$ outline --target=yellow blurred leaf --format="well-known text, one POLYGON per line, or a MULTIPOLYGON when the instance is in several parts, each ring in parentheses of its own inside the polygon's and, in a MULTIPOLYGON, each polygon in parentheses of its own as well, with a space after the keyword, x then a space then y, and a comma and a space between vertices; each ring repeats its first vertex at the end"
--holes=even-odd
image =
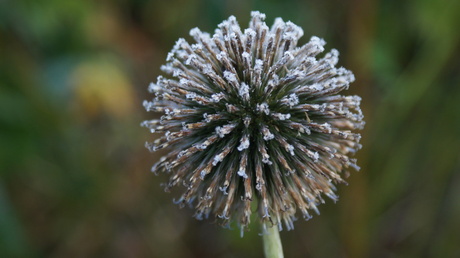
POLYGON ((84 113, 83 115, 90 118, 94 118, 100 115, 104 112, 108 115, 115 118, 122 118, 127 116, 133 112, 135 99, 132 85, 127 75, 120 67, 106 59, 83 62, 74 69, 70 78, 74 87, 75 97, 75 102, 78 107, 79 111, 84 113))

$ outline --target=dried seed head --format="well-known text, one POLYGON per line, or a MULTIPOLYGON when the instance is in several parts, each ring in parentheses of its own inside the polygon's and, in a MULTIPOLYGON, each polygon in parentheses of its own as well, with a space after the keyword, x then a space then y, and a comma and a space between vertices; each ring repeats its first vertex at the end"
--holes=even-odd
POLYGON ((186 187, 177 203, 195 206, 197 219, 211 215, 226 225, 235 220, 243 230, 250 222, 252 202, 257 202, 257 209, 260 220, 281 226, 283 221, 288 229, 292 229, 297 209, 307 219, 311 218, 310 211, 318 212, 317 205, 323 202, 322 193, 335 201, 337 197, 334 193, 336 183, 344 182, 342 176, 350 167, 359 170, 355 160, 348 157, 362 147, 359 143, 360 135, 351 131, 364 127, 363 116, 360 107, 360 97, 336 95, 355 80, 351 71, 335 67, 338 61, 338 51, 334 49, 322 57, 317 57, 324 49, 325 41, 315 36, 305 45, 298 47, 297 43, 303 32, 301 28, 292 23, 277 18, 270 29, 264 22, 265 15, 258 12, 252 12, 250 27, 243 32, 233 16, 220 24, 212 37, 196 28, 189 31, 196 43, 191 45, 183 39, 179 39, 167 58, 167 63, 161 68, 169 77, 160 77, 148 89, 156 95, 152 101, 144 101, 146 110, 165 113, 159 120, 144 121, 142 125, 163 136, 146 146, 152 151, 165 148, 171 151, 152 167, 152 171, 170 173, 170 180, 165 186, 166 190, 177 185, 186 187))

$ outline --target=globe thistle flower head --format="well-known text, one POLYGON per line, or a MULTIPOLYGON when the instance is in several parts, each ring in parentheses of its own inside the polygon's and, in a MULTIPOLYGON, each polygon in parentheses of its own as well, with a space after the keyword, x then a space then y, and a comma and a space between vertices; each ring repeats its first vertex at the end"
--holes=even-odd
POLYGON ((257 212, 259 220, 292 229, 297 212, 307 219, 311 218, 311 210, 319 214, 317 206, 324 202, 323 195, 336 201, 335 184, 344 182, 350 168, 357 170, 356 160, 348 157, 362 147, 359 143, 360 135, 351 131, 362 128, 364 124, 360 106, 360 97, 337 95, 355 80, 351 71, 336 67, 339 52, 334 49, 322 56, 318 57, 324 50, 325 41, 313 36, 308 43, 298 46, 298 41, 303 34, 302 29, 294 24, 277 18, 271 28, 264 23, 265 15, 258 12, 252 12, 249 28, 242 30, 233 16, 220 24, 212 36, 195 28, 189 32, 196 43, 190 44, 185 39, 179 39, 167 57, 166 64, 161 68, 168 76, 159 76, 157 82, 150 85, 149 90, 155 94, 155 99, 143 102, 146 110, 165 113, 160 119, 144 121, 142 125, 163 136, 151 143, 146 143, 146 147, 152 151, 166 148, 170 151, 151 168, 155 172, 165 172, 171 176, 165 186, 166 191, 176 186, 185 188, 183 194, 175 201, 181 205, 195 206, 197 219, 212 216, 226 226, 234 220, 243 229, 248 226, 253 210, 257 212))

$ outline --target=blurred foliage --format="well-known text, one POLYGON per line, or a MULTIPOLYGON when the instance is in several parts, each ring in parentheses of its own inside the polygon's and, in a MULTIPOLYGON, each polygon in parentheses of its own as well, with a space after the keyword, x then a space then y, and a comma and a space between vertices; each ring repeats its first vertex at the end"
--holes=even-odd
POLYGON ((178 208, 170 200, 177 195, 164 193, 159 185, 167 179, 163 176, 156 177, 147 171, 157 158, 144 149, 143 142, 152 137, 138 123, 152 115, 142 110, 141 101, 149 97, 146 86, 160 74, 159 68, 176 39, 188 36, 188 30, 196 26, 211 32, 228 15, 235 15, 243 26, 248 23, 251 9, 266 12, 268 24, 278 16, 304 27, 305 35, 304 44, 312 34, 325 38, 329 47, 340 49, 342 65, 354 71, 357 79, 349 91, 362 96, 367 125, 363 133, 363 149, 357 154, 362 171, 351 175, 348 186, 339 186, 340 201, 335 205, 329 201, 321 207, 322 214, 307 222, 297 221, 296 230, 281 233, 286 257, 460 257, 460 135, 460 70, 459 26, 460 0, 381 0, 322 1, 232 0, 176 0, 164 1, 134 0, 68 1, 2 0, 0 8, 0 257, 261 257, 262 251, 257 225, 241 239, 238 230, 223 230, 210 221, 196 221, 191 217, 192 211, 178 208))

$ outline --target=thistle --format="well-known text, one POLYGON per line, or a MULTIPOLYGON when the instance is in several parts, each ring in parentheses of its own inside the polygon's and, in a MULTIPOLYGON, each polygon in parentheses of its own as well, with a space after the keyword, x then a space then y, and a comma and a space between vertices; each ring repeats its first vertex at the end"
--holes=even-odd
POLYGON ((341 91, 347 89, 354 78, 352 72, 341 67, 336 68, 339 52, 334 49, 321 57, 316 57, 324 51, 325 40, 313 36, 308 43, 302 46, 296 46, 303 33, 302 29, 294 24, 277 18, 271 28, 264 23, 265 15, 258 12, 252 12, 249 28, 242 30, 233 16, 219 25, 212 36, 195 28, 189 31, 196 43, 190 44, 182 38, 178 40, 161 68, 168 76, 159 76, 157 82, 150 84, 149 89, 156 97, 151 101, 143 101, 146 110, 165 113, 160 119, 145 121, 141 125, 163 135, 152 143, 145 143, 148 150, 155 151, 166 148, 169 152, 152 167, 153 172, 165 172, 171 176, 165 185, 166 192, 176 186, 184 187, 186 191, 175 201, 182 206, 190 205, 196 208, 195 217, 199 219, 211 216, 227 226, 234 220, 244 231, 250 222, 252 210, 257 210, 258 218, 263 224, 277 225, 280 231, 283 223, 289 231, 298 212, 306 219, 311 219, 311 210, 319 214, 317 206, 324 202, 323 194, 336 202, 335 184, 345 182, 350 167, 358 171, 356 160, 348 157, 362 147, 359 143, 360 135, 351 131, 364 127, 363 116, 360 107, 360 97, 337 95, 341 91))

